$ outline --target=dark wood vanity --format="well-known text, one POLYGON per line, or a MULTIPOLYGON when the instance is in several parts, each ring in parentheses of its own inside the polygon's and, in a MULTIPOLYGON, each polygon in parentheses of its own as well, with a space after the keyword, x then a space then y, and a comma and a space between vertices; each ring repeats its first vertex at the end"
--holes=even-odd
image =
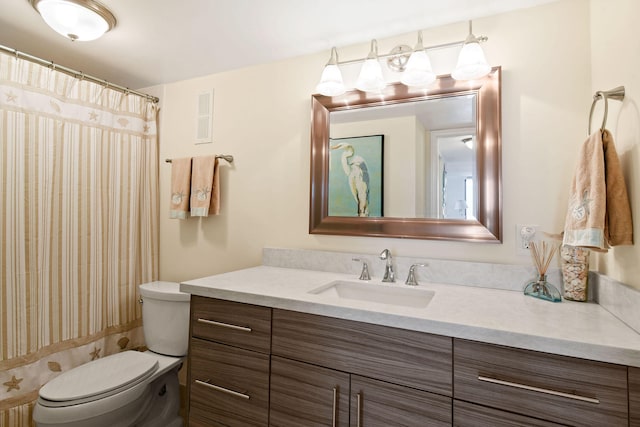
POLYGON ((188 376, 190 397, 189 426, 393 426, 554 426, 559 425, 588 426, 640 426, 640 369, 626 366, 500 346, 361 322, 196 296, 192 296, 191 329, 188 376))

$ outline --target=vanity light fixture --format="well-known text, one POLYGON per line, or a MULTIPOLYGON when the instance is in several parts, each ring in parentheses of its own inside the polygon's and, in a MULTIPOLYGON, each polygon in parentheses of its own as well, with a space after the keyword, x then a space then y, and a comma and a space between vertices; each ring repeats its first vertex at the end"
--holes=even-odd
POLYGON ((485 76, 490 72, 491 68, 487 62, 483 51, 479 43, 481 39, 472 34, 472 21, 469 21, 469 33, 459 54, 457 64, 451 75, 456 80, 473 80, 481 78, 485 76))
POLYGON ((336 47, 332 47, 330 60, 324 68, 320 82, 316 87, 317 92, 325 96, 338 96, 344 93, 345 88, 338 65, 363 62, 361 70, 355 85, 357 89, 366 92, 380 93, 387 84, 384 80, 379 58, 387 58, 387 65, 392 71, 401 73, 400 82, 408 86, 426 87, 435 80, 436 76, 432 69, 427 51, 433 49, 449 48, 457 46, 462 46, 456 66, 451 75, 455 80, 472 80, 479 79, 487 75, 491 69, 479 44, 488 40, 486 36, 475 36, 472 32, 472 22, 469 20, 469 34, 465 40, 424 47, 422 39, 422 32, 418 32, 418 42, 413 50, 408 46, 404 45, 395 46, 388 54, 378 55, 377 40, 371 40, 371 49, 367 57, 363 59, 357 59, 339 62, 336 47))
POLYGON ((404 84, 408 86, 414 86, 421 87, 426 86, 435 81, 436 76, 432 69, 431 62, 423 45, 422 32, 418 31, 418 41, 407 63, 404 71, 400 80, 404 84))
POLYGON ((377 42, 374 38, 371 42, 371 49, 363 64, 362 68, 356 82, 356 88, 365 92, 372 92, 376 93, 381 91, 386 85, 382 74, 382 70, 378 58, 378 53, 377 42))
POLYGON ((345 88, 341 72, 338 66, 338 57, 337 50, 334 46, 331 51, 331 56, 323 71, 320 81, 316 88, 317 91, 322 94, 328 96, 337 96, 342 94, 345 92, 345 88))
POLYGON ((114 15, 103 5, 93 0, 28 0, 33 7, 42 17, 45 22, 55 31, 73 41, 86 41, 95 40, 110 30, 115 27, 117 21, 114 15))

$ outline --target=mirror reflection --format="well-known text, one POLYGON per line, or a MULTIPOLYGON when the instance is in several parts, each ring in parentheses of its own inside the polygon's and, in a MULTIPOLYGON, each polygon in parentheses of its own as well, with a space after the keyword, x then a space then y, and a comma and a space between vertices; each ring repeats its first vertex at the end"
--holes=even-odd
POLYGON ((330 112, 329 151, 329 216, 475 219, 477 192, 475 141, 476 137, 476 93, 427 99, 414 102, 379 106, 361 109, 330 112))

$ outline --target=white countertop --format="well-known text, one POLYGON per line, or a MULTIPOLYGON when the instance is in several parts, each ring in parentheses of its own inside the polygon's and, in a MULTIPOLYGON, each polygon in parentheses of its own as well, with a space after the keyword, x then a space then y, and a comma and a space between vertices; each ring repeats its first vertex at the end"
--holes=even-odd
POLYGON ((364 322, 563 355, 640 367, 640 335, 597 304, 565 301, 554 303, 527 296, 518 291, 433 283, 421 283, 418 288, 432 290, 436 294, 425 308, 411 308, 379 303, 366 302, 308 293, 312 290, 336 280, 344 280, 376 286, 388 286, 407 287, 401 280, 393 284, 381 284, 378 279, 366 284, 349 274, 263 266, 183 282, 180 286, 181 291, 196 295, 364 322))

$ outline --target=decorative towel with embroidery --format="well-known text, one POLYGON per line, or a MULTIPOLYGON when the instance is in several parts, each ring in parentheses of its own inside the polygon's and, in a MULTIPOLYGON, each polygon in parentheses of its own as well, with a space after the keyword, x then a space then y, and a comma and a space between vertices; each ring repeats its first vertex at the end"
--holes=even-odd
POLYGON ((633 231, 631 213, 626 186, 620 164, 610 132, 597 130, 587 138, 580 151, 578 162, 571 185, 569 203, 565 221, 563 244, 573 246, 586 247, 604 251, 612 246, 633 244, 633 231))
POLYGON ((205 156, 203 157, 197 157, 193 159, 193 166, 191 184, 191 216, 196 217, 196 216, 205 217, 209 215, 212 204, 214 208, 211 213, 218 214, 217 204, 219 196, 219 182, 216 176, 218 161, 215 156, 205 156))
POLYGON ((189 156, 189 158, 172 159, 171 180, 171 194, 169 214, 170 218, 186 219, 189 211, 190 188, 191 182, 191 168, 192 160, 189 156))

